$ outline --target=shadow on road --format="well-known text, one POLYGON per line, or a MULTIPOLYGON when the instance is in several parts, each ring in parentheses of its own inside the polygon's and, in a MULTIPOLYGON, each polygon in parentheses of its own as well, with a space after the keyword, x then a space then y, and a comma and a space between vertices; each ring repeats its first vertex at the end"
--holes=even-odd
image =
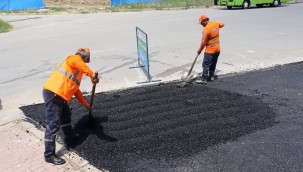
POLYGON ((116 142, 117 140, 117 139, 108 135, 104 133, 104 128, 101 124, 108 121, 108 117, 94 117, 94 119, 92 120, 90 120, 88 115, 85 116, 83 116, 75 125, 74 130, 75 134, 78 134, 80 139, 78 140, 77 145, 79 145, 85 141, 89 135, 94 135, 98 137, 98 138, 107 142, 116 142))

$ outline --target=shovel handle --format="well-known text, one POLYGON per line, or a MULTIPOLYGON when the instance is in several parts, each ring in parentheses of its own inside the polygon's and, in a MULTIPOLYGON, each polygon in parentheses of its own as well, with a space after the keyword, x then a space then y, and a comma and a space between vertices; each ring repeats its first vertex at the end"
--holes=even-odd
POLYGON ((197 54, 191 67, 187 75, 188 77, 190 75, 195 64, 199 55, 200 54, 197 54))
MULTIPOLYGON (((90 107, 94 106, 93 105, 94 97, 95 93, 96 83, 94 83, 92 89, 91 97, 90 102, 90 107)), ((89 117, 92 118, 92 110, 90 110, 89 113, 89 117)), ((98 77, 98 72, 95 72, 95 77, 98 77)))

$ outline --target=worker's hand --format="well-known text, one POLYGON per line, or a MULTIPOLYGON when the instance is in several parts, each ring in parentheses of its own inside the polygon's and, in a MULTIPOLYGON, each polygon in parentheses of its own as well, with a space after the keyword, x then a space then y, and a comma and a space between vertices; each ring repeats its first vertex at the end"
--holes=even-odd
POLYGON ((95 84, 99 83, 99 77, 95 75, 91 78, 92 83, 95 84))
POLYGON ((92 107, 90 107, 87 103, 85 106, 88 111, 90 111, 94 108, 92 107))
POLYGON ((197 54, 200 55, 202 51, 201 49, 198 49, 197 54))

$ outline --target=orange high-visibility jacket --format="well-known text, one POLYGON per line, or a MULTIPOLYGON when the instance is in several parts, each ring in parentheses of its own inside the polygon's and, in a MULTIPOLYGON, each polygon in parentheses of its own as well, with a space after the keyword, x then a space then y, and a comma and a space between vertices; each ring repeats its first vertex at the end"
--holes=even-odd
POLYGON ((88 103, 87 102, 83 96, 82 92, 79 90, 80 82, 81 84, 82 75, 84 74, 92 78, 94 74, 92 70, 87 66, 79 55, 71 55, 66 58, 63 62, 56 65, 56 69, 54 70, 49 78, 44 85, 43 88, 53 92, 61 97, 69 103, 71 101, 73 94, 78 99, 81 104, 85 105, 88 103))
POLYGON ((206 46, 205 52, 211 54, 216 53, 220 51, 220 46, 219 27, 220 29, 219 24, 217 21, 210 21, 205 27, 203 31, 204 33, 205 31, 208 35, 208 40, 206 46))

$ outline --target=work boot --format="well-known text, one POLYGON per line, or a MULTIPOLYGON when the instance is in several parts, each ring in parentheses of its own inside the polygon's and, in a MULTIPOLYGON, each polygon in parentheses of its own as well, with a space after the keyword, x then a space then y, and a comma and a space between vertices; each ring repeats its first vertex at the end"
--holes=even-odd
POLYGON ((198 77, 195 81, 196 84, 207 84, 207 80, 204 79, 200 77, 199 79, 198 77))
POLYGON ((54 154, 55 155, 50 155, 46 157, 45 156, 45 161, 49 163, 51 163, 57 165, 61 165, 66 163, 67 162, 63 159, 54 154))
POLYGON ((211 81, 212 82, 218 79, 218 76, 216 75, 212 76, 211 75, 208 79, 208 81, 211 81))

